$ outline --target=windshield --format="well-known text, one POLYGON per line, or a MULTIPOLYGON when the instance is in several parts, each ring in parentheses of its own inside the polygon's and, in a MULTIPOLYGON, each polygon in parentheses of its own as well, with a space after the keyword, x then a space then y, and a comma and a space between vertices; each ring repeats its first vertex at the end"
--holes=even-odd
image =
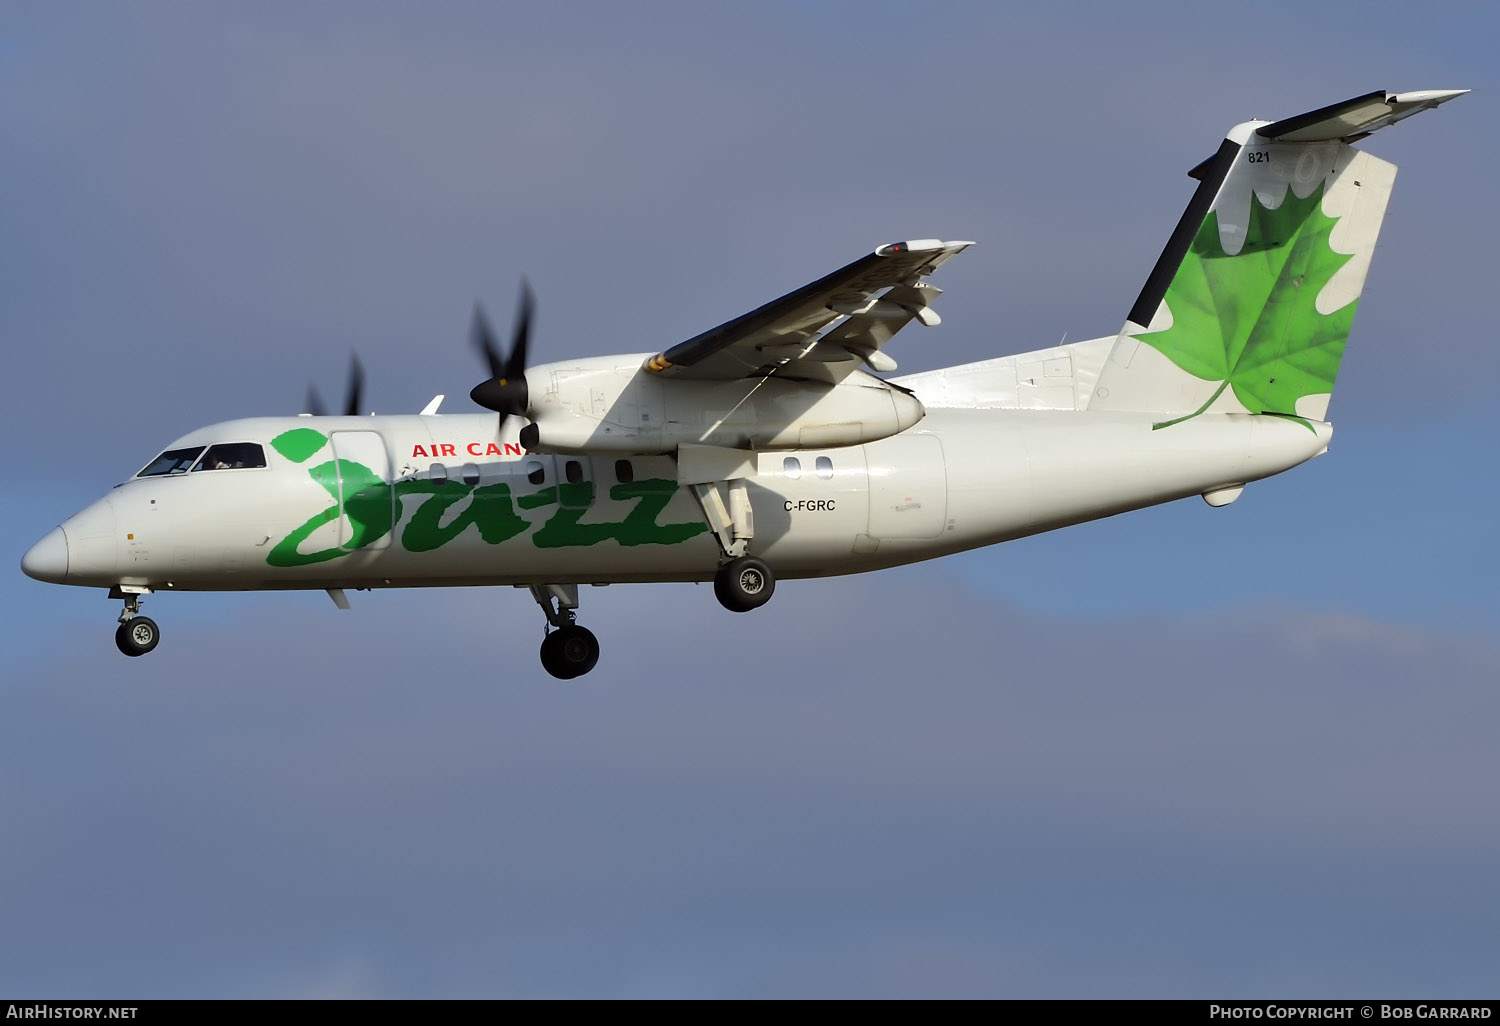
POLYGON ((207 470, 262 468, 266 465, 262 447, 255 443, 224 443, 211 446, 204 457, 192 471, 197 472, 207 470))
POLYGON ((203 450, 203 446, 168 450, 164 452, 139 472, 138 477, 173 475, 186 473, 203 450))

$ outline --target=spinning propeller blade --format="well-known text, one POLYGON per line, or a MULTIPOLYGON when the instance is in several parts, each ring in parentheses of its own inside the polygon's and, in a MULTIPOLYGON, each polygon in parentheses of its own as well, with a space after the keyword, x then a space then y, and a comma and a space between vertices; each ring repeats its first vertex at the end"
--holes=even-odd
POLYGON ((476 303, 471 330, 473 340, 492 376, 471 390, 470 397, 476 404, 500 414, 499 426, 502 430, 506 419, 510 415, 526 417, 529 409, 529 392, 525 375, 529 337, 534 311, 534 295, 529 282, 523 278, 519 305, 508 356, 502 356, 482 307, 476 303))
POLYGON ((361 414, 362 396, 364 385, 364 370, 357 354, 352 353, 349 378, 346 390, 346 398, 344 412, 344 416, 357 416, 361 414))
MULTIPOLYGON (((351 354, 351 363, 343 414, 347 416, 360 416, 361 410, 365 376, 363 365, 356 354, 351 354)), ((305 405, 305 412, 314 416, 327 416, 326 408, 315 385, 309 384, 305 405)))

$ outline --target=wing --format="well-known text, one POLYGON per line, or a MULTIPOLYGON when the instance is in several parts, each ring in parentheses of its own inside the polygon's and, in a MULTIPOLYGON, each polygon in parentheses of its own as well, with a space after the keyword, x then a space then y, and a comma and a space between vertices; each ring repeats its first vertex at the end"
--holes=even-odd
POLYGON ((927 325, 940 323, 930 304, 941 291, 921 280, 973 243, 920 240, 887 245, 808 285, 675 346, 647 361, 646 370, 663 375, 704 380, 728 380, 778 374, 837 383, 864 362, 876 370, 895 370, 895 362, 879 350, 898 331, 914 318, 927 325), (822 335, 823 330, 842 319, 842 323, 822 335))

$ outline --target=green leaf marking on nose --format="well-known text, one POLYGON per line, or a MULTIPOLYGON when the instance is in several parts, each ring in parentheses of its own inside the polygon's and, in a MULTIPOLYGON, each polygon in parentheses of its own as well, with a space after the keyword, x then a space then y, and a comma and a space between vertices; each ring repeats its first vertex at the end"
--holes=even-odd
POLYGON ((284 432, 272 439, 271 444, 282 456, 295 463, 301 463, 310 458, 327 443, 327 436, 317 430, 309 428, 296 428, 284 432))

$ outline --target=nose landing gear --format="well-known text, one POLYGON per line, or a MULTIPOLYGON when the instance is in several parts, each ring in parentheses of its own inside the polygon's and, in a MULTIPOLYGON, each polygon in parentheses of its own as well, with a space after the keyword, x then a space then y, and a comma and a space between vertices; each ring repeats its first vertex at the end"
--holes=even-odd
POLYGON ((545 636, 540 649, 540 658, 544 669, 554 677, 563 680, 570 680, 590 672, 598 662, 600 651, 598 640, 593 633, 575 622, 578 603, 577 585, 532 585, 529 590, 543 610, 551 630, 545 636))
POLYGON ((594 634, 586 628, 576 624, 569 624, 547 634, 543 641, 540 652, 541 661, 546 672, 559 679, 568 680, 587 674, 597 663, 600 652, 600 646, 594 634))
POLYGON ((134 657, 145 655, 158 645, 160 638, 159 626, 152 620, 139 614, 141 593, 123 593, 124 607, 120 615, 115 637, 116 646, 123 655, 134 657))

